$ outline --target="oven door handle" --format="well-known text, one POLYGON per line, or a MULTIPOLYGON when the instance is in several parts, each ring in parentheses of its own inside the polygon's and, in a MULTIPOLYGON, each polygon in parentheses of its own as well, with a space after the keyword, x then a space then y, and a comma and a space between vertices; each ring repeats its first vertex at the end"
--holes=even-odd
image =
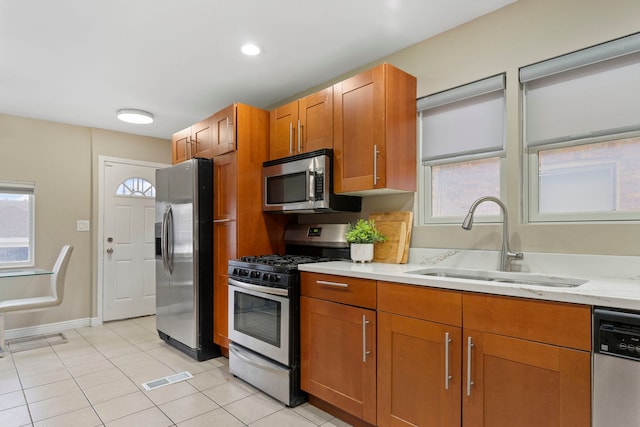
POLYGON ((230 278, 228 280, 228 284, 244 289, 252 290, 269 294, 283 296, 288 296, 288 290, 286 289, 268 287, 256 285, 251 284, 243 282, 230 278))

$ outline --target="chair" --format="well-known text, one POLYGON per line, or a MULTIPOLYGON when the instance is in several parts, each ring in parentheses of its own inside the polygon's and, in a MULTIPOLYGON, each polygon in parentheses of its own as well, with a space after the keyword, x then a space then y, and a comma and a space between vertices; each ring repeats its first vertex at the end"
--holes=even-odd
MULTIPOLYGON (((50 278, 50 295, 0 301, 0 357, 3 357, 6 351, 5 346, 4 314, 14 312, 27 312, 43 310, 60 305, 64 299, 65 278, 70 256, 73 250, 72 245, 64 245, 61 250, 55 263, 53 269, 53 273, 50 278)), ((66 342, 66 338, 61 334, 61 335, 66 342)))

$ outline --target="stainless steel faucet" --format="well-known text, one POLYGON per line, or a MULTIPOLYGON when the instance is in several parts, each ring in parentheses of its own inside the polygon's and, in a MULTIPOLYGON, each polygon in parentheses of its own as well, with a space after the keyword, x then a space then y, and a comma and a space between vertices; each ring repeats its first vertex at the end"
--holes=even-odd
POLYGON ((473 202, 462 224, 462 228, 466 230, 471 230, 473 223, 473 216, 475 211, 479 204, 488 201, 494 202, 501 208, 503 215, 503 239, 500 257, 500 265, 499 269, 502 271, 511 271, 511 260, 522 260, 525 255, 521 252, 511 252, 509 248, 508 213, 506 205, 500 199, 490 196, 486 196, 480 198, 473 202))

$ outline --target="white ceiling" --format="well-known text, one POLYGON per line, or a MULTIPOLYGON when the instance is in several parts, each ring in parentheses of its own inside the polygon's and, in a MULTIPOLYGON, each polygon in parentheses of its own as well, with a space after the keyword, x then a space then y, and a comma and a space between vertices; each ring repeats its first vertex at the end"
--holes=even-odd
POLYGON ((281 100, 401 49, 511 3, 516 0, 107 0, 0 0, 0 113, 106 129, 169 139, 173 133, 236 101, 264 108, 281 100), (152 125, 132 125, 119 122, 114 115, 118 108, 139 108, 153 113, 157 119, 152 125), (240 54, 241 44, 251 41, 261 46, 263 53, 255 58, 240 54))

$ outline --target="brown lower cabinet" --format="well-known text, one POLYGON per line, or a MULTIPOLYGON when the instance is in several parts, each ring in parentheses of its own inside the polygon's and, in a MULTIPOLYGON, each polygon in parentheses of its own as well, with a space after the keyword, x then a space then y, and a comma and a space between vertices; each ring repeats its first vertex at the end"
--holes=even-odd
MULTIPOLYGON (((364 421, 382 426, 480 426, 489 427, 590 426, 591 402, 590 322, 591 310, 590 306, 444 290, 379 281, 377 285, 377 381, 376 417, 364 421)), ((352 302, 332 303, 305 296, 302 307, 302 349, 303 359, 302 370, 303 386, 309 393, 355 415, 339 398, 354 392, 353 381, 361 387, 363 378, 356 368, 354 355, 361 349, 362 340, 357 337, 359 310, 352 302)), ((308 286, 317 281, 349 284, 351 278, 316 275, 303 280, 308 286)))
POLYGON ((302 277, 301 318, 301 389, 350 414, 371 424, 376 424, 376 318, 375 303, 376 281, 311 274, 304 273, 302 277), (373 309, 365 307, 373 305, 373 309))
POLYGON ((591 364, 588 352, 465 329, 464 337, 471 340, 472 347, 465 350, 463 397, 463 426, 468 427, 491 427, 590 426, 590 374, 591 364), (472 364, 468 364, 470 354, 472 364))
POLYGON ((463 427, 486 427, 591 426, 591 306, 468 293, 463 293, 463 300, 463 427))
POLYGON ((383 282, 378 283, 378 425, 386 426, 460 426, 461 414, 461 386, 462 382, 461 347, 462 298, 460 292, 436 290, 383 282))

